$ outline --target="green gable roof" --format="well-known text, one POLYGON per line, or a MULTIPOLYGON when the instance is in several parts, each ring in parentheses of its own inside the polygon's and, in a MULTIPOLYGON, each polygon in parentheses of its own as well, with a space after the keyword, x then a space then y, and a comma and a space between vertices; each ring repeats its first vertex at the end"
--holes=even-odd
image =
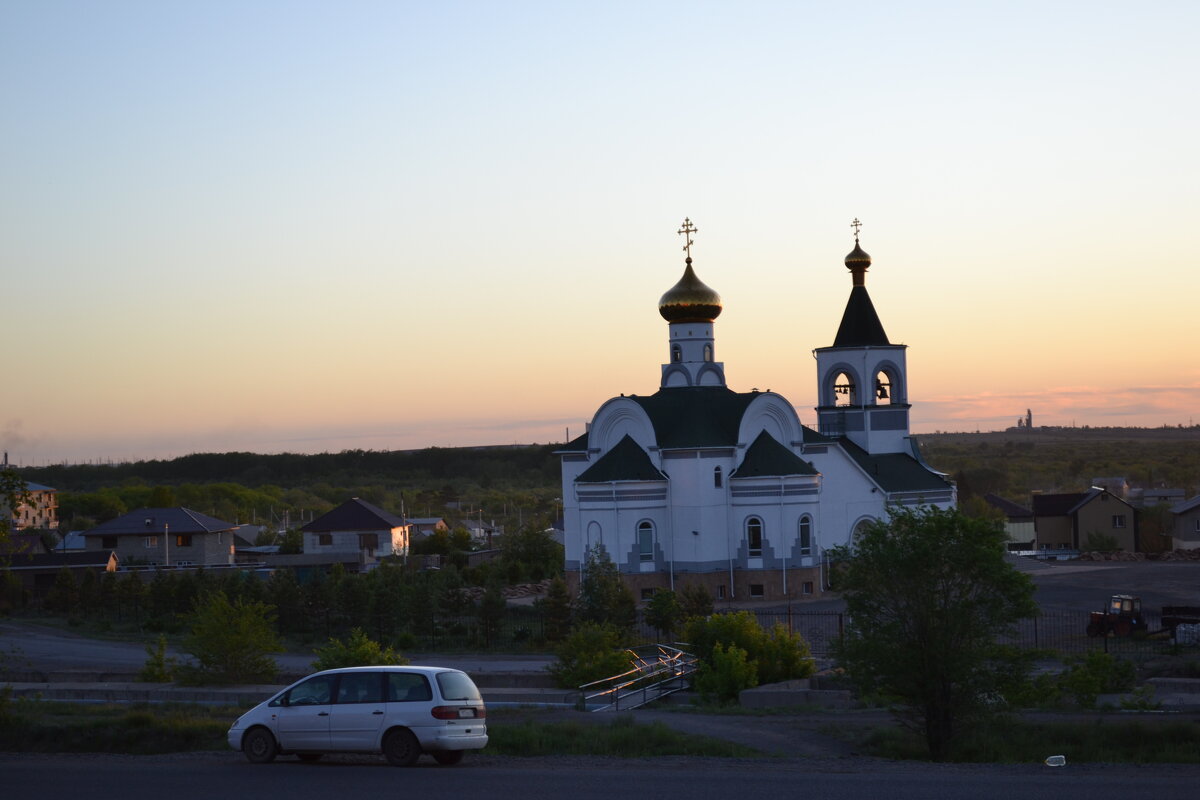
POLYGON ((743 478, 771 476, 804 475, 817 475, 817 470, 771 436, 764 429, 747 450, 742 462, 733 473, 732 477, 743 478))
POLYGON ((760 395, 756 392, 738 393, 724 387, 683 387, 663 389, 650 396, 633 396, 629 398, 638 403, 650 418, 659 448, 717 447, 737 445, 740 426, 745 410, 752 401, 760 395))
POLYGON ((646 451, 627 434, 612 448, 580 475, 575 481, 581 483, 602 483, 616 481, 655 481, 666 480, 665 476, 655 467, 646 451))

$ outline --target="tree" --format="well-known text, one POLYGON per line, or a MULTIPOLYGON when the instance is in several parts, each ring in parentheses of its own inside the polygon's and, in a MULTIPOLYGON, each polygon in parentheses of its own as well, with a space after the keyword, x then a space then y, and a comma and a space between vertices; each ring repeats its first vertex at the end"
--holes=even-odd
POLYGON ((478 611, 478 617, 486 646, 492 647, 496 636, 507 611, 507 603, 503 594, 503 586, 498 574, 492 573, 488 580, 478 611))
POLYGON ((580 592, 577 603, 577 619, 581 621, 611 624, 622 630, 631 630, 636 620, 637 612, 636 601, 622 580, 618 570, 602 546, 597 545, 589 550, 582 570, 580 592))
POLYGON ((690 582, 684 584, 679 593, 679 601, 682 618, 686 620, 695 617, 707 617, 713 613, 713 598, 707 589, 699 583, 690 582))
POLYGON ((344 641, 331 637, 326 645, 316 649, 317 659, 311 663, 314 669, 322 670, 346 667, 382 665, 406 665, 410 662, 404 656, 368 637, 362 629, 356 627, 351 629, 349 637, 344 641))
POLYGON ((645 621, 659 632, 660 637, 669 637, 679 626, 682 616, 682 610, 675 592, 670 590, 661 590, 654 593, 644 609, 644 615, 645 621))
POLYGON ((191 634, 185 640, 185 649, 200 663, 195 677, 204 682, 233 683, 268 683, 274 680, 278 668, 271 654, 283 651, 273 625, 273 610, 269 605, 259 602, 230 601, 223 591, 211 593, 195 607, 191 634))
POLYGON ((544 615, 544 634, 547 641, 558 642, 565 638, 570 632, 572 621, 572 611, 569 590, 565 581, 560 577, 556 577, 550 582, 546 596, 541 602, 544 615))
POLYGON ((1020 666, 1010 652, 997 644, 997 638, 1012 629, 1018 620, 1036 615, 1032 581, 1007 563, 1004 556, 1005 533, 1000 525, 970 518, 959 511, 926 507, 890 509, 890 520, 867 526, 849 546, 835 549, 832 556, 838 560, 838 582, 846 602, 850 623, 837 651, 841 661, 859 688, 891 698, 907 710, 907 718, 923 732, 932 758, 940 760, 947 758, 959 723, 987 715, 1020 666))

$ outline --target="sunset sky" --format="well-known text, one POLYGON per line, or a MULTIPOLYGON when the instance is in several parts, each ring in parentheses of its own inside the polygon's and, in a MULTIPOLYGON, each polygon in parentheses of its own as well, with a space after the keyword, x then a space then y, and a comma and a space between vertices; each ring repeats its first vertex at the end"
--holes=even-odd
POLYGON ((862 219, 862 246, 875 259, 866 283, 891 341, 907 344, 914 431, 1001 430, 1031 407, 1035 425, 1189 425, 1200 393, 1195 304, 1200 284, 1199 2, 1058 2, 336 2, 3 0, 0 4, 0 249, 8 356, 0 403, 0 444, 17 464, 177 456, 208 451, 302 452, 562 441, 614 394, 655 392, 668 344, 656 301, 682 274, 680 222, 695 221, 695 270, 725 301, 715 340, 731 389, 773 389, 793 401, 804 424, 815 425, 815 348, 831 344, 852 283, 841 260, 854 244, 849 221, 862 219))

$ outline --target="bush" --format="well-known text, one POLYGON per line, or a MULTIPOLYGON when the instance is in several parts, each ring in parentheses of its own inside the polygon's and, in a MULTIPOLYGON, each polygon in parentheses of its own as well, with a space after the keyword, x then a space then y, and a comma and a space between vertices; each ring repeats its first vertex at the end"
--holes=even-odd
POLYGON ((407 665, 410 661, 390 648, 385 648, 375 641, 369 638, 361 628, 354 628, 345 642, 336 638, 330 638, 327 645, 316 649, 317 659, 311 663, 314 670, 322 670, 346 667, 381 665, 407 665))
POLYGON ((737 701, 740 691, 759 685, 757 668, 754 662, 748 661, 746 651, 734 645, 727 647, 717 643, 709 659, 701 664, 695 679, 695 687, 705 701, 730 702, 737 701))
POLYGON ((567 637, 557 652, 558 661, 547 669, 562 688, 570 688, 617 675, 630 669, 632 664, 630 656, 622 648, 622 635, 619 629, 609 624, 583 623, 567 637))
POLYGON ((707 618, 693 618, 685 625, 685 637, 697 657, 705 664, 714 665, 716 649, 722 645, 727 655, 730 648, 737 648, 745 653, 747 661, 754 666, 759 682, 773 683, 785 680, 807 678, 816 671, 808 646, 798 634, 789 633, 783 625, 777 623, 768 634, 750 612, 741 612, 714 615, 707 618))
POLYGON ((159 683, 167 683, 173 681, 176 662, 174 658, 165 656, 167 643, 165 635, 160 635, 155 644, 146 644, 147 659, 139 673, 138 680, 142 682, 159 683))
POLYGON ((197 659, 198 667, 181 667, 179 673, 191 683, 269 683, 275 679, 278 668, 270 654, 281 651, 282 647, 273 627, 273 608, 265 603, 238 601, 232 604, 224 592, 216 592, 197 603, 193 616, 193 627, 185 642, 185 649, 197 659))

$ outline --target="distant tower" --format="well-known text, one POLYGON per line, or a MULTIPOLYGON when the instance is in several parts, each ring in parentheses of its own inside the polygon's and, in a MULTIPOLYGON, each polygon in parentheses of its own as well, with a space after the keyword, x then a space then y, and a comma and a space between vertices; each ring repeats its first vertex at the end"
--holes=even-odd
POLYGON ((859 245, 860 221, 851 222, 855 235, 855 245, 844 261, 852 276, 852 289, 833 346, 815 349, 818 374, 818 404, 816 408, 820 433, 831 436, 844 436, 872 454, 910 452, 906 360, 906 345, 890 344, 865 286, 865 275, 872 259, 859 245))
POLYGON ((659 302, 659 313, 669 324, 669 362, 662 365, 661 389, 696 386, 725 386, 723 364, 715 361, 714 320, 723 311, 719 294, 700 281, 693 270, 690 249, 693 243, 690 235, 698 230, 686 217, 684 223, 677 233, 685 235, 684 250, 687 254, 684 273, 680 280, 662 296, 659 302))
POLYGON ((1026 416, 1025 425, 1026 429, 1032 429, 1032 414, 1031 409, 1027 408, 1027 412, 1026 416))

